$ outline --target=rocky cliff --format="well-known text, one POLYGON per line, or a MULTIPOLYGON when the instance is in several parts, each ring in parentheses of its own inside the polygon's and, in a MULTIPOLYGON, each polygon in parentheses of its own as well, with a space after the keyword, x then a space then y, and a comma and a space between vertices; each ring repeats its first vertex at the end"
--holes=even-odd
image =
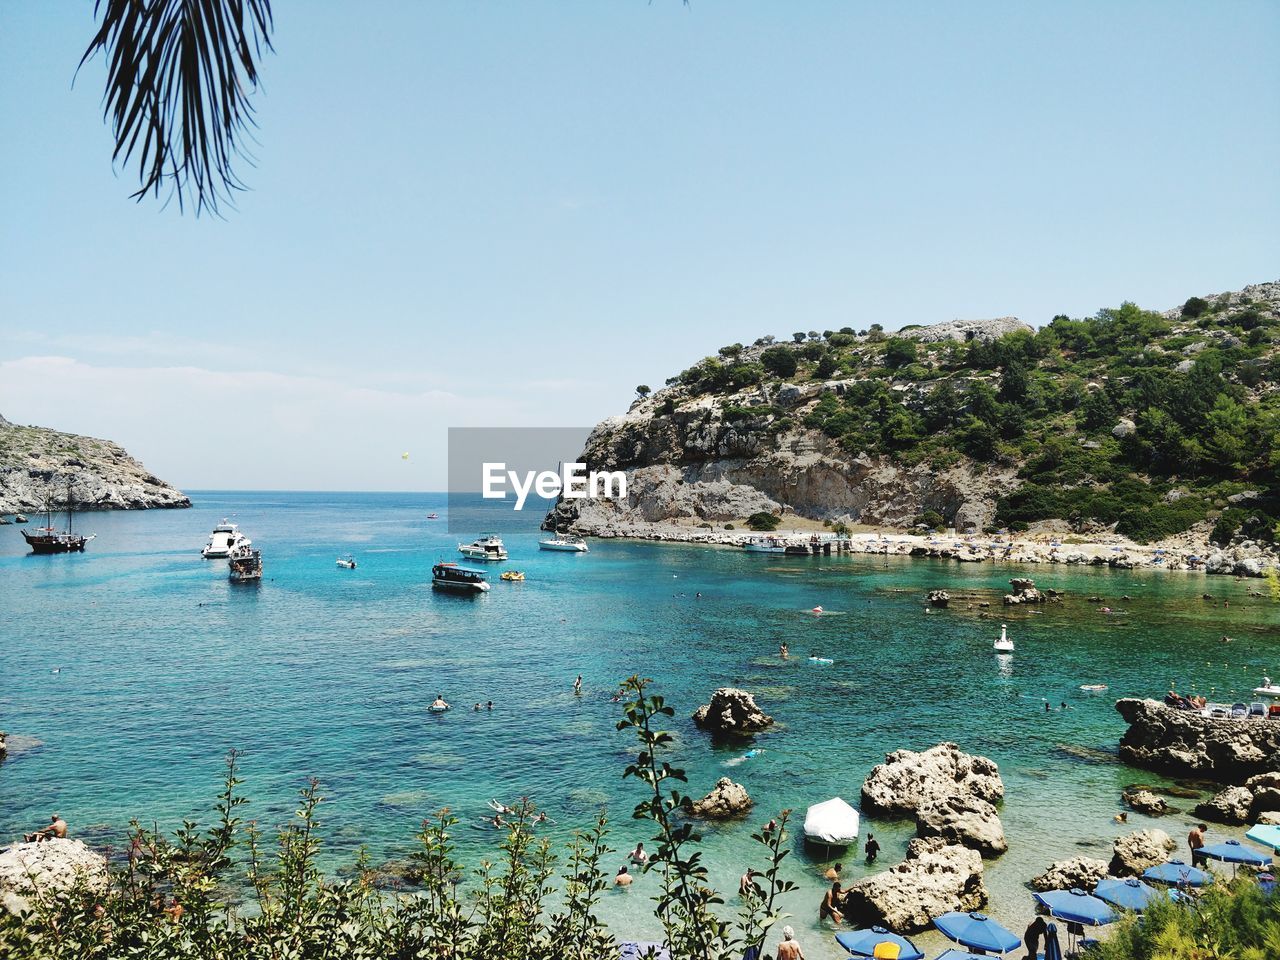
POLYGON ((1174 775, 1206 778, 1223 782, 1242 783, 1252 777, 1271 771, 1280 771, 1280 723, 1270 720, 1219 719, 1203 717, 1198 712, 1173 709, 1158 701, 1129 698, 1118 700, 1115 707, 1129 725, 1119 744, 1119 758, 1129 763, 1174 775))
POLYGON ((51 501, 55 508, 66 502, 66 482, 71 478, 73 495, 78 509, 134 509, 190 507, 190 500, 182 493, 151 474, 119 445, 110 441, 60 432, 48 428, 14 425, 0 416, 0 513, 39 512, 51 501))
POLYGON ((562 501, 547 522, 587 534, 643 536, 656 525, 723 527, 764 511, 794 529, 793 517, 830 526, 840 523, 906 528, 920 523, 962 531, 1002 527, 1058 535, 1119 535, 1136 542, 1169 544, 1181 535, 1190 553, 1208 556, 1216 547, 1273 565, 1280 496, 1274 469, 1280 420, 1280 282, 1191 300, 1181 308, 1159 314, 1127 304, 1080 321, 1059 317, 1039 332, 1014 318, 951 321, 887 334, 880 329, 796 333, 791 343, 765 336, 749 346, 732 344, 682 372, 656 392, 641 386, 631 409, 596 426, 581 457, 590 470, 626 471, 626 499, 562 501))

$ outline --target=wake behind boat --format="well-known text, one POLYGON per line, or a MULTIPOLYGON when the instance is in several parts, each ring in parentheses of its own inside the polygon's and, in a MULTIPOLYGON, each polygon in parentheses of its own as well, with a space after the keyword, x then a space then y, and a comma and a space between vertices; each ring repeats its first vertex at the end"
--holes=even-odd
POLYGON ((477 539, 469 544, 458 544, 458 551, 467 559, 491 562, 508 560, 508 553, 502 540, 495 533, 481 533, 477 539))
POLYGON ((553 537, 539 541, 540 550, 581 553, 588 552, 589 546, 582 537, 568 533, 563 534, 557 533, 553 537))

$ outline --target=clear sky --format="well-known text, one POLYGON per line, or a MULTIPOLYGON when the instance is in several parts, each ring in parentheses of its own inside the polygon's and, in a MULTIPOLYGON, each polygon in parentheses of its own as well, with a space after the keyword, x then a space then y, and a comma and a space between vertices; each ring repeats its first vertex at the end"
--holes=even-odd
POLYGON ((445 426, 586 426, 627 407, 636 383, 655 385, 723 344, 792 331, 1011 315, 1039 325, 1060 311, 1079 316, 1127 299, 1161 309, 1201 295, 1280 277, 1280 2, 875 3, 713 0, 352 3, 276 0, 275 54, 264 63, 257 167, 242 170, 251 188, 223 221, 129 200, 135 181, 110 166, 111 138, 101 119, 102 62, 72 73, 94 27, 91 2, 0 2, 0 407, 8 419, 119 439, 161 476, 187 488, 442 489, 445 426))

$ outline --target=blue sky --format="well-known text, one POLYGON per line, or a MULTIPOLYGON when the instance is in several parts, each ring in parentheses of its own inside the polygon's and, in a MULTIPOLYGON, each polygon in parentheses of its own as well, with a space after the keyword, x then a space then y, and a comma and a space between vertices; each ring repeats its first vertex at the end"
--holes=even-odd
POLYGON ((102 63, 72 73, 94 27, 91 2, 0 5, 0 412, 12 419, 119 439, 160 475, 188 488, 440 489, 446 426, 579 426, 625 410, 637 382, 655 385, 722 344, 790 331, 1012 315, 1036 324, 1131 299, 1151 308, 1280 276, 1280 57, 1280 3, 860 3, 639 0, 505 3, 346 3, 276 0, 276 53, 264 62, 256 166, 242 171, 251 189, 223 221, 129 200, 134 181, 110 165, 111 138, 101 119, 102 63))

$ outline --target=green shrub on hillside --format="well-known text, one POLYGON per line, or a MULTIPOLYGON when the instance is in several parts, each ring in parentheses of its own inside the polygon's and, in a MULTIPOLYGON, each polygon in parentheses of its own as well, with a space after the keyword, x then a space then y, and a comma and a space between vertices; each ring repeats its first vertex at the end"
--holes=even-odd
POLYGON ((776 530, 781 524, 781 519, 774 515, 765 511, 760 511, 753 514, 747 518, 746 523, 747 527, 754 531, 767 532, 776 530))

